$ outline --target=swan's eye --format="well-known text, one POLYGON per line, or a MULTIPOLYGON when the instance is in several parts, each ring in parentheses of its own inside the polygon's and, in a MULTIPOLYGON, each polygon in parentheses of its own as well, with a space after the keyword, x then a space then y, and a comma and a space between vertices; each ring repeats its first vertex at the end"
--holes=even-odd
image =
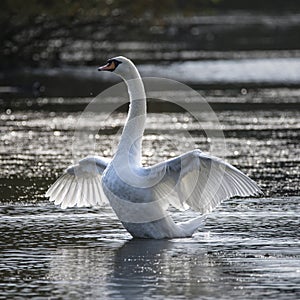
POLYGON ((118 65, 122 63, 122 62, 116 59, 111 59, 106 62, 114 64, 114 65, 116 69, 118 65))
POLYGON ((113 72, 117 67, 118 65, 122 63, 122 62, 115 59, 111 59, 109 60, 108 60, 106 65, 103 66, 98 68, 99 71, 109 71, 113 72))

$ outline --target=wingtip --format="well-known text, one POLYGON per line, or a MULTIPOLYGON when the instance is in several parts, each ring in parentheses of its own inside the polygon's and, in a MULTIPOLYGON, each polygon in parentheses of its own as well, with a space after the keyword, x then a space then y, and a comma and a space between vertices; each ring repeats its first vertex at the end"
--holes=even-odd
POLYGON ((51 193, 50 188, 46 191, 45 196, 46 197, 50 197, 51 195, 51 193))
POLYGON ((266 194, 259 188, 258 192, 258 196, 263 196, 266 194))
POLYGON ((64 210, 68 208, 68 204, 64 202, 62 202, 62 205, 61 203, 60 208, 64 210))
POLYGON ((264 194, 264 193, 258 185, 257 185, 256 189, 253 193, 252 195, 258 197, 265 195, 264 194))

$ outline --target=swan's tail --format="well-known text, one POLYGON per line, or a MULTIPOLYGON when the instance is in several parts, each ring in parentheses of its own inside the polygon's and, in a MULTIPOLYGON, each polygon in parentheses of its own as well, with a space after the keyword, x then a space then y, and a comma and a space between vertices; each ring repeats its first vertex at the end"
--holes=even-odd
POLYGON ((205 220, 207 216, 205 215, 198 217, 188 221, 179 223, 177 224, 185 235, 186 237, 191 236, 199 227, 203 225, 205 220))

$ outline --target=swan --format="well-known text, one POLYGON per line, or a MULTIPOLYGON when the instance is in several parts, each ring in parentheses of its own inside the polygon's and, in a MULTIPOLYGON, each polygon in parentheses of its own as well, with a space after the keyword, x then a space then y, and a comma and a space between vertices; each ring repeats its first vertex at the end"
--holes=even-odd
POLYGON ((118 56, 108 60, 106 64, 97 70, 111 72, 121 77, 126 83, 130 99, 130 104, 127 119, 116 152, 111 160, 99 156, 83 158, 78 164, 68 167, 60 178, 48 189, 46 196, 57 205, 61 205, 61 208, 89 206, 97 206, 109 203, 126 230, 134 237, 157 239, 191 237, 196 230, 202 225, 206 215, 224 200, 234 196, 245 196, 258 195, 261 191, 258 185, 241 171, 221 159, 202 152, 197 149, 149 167, 142 167, 141 159, 142 138, 145 126, 146 116, 146 97, 143 82, 137 69, 132 61, 122 56, 118 56), (175 223, 167 210, 170 205, 182 211, 190 208, 199 212, 199 216, 185 222, 175 223))

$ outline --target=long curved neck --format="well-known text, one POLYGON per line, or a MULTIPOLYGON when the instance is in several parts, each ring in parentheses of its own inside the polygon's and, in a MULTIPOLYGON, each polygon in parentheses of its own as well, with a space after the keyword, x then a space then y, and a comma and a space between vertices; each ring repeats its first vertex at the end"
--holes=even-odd
POLYGON ((138 166, 142 165, 141 164, 141 155, 142 139, 144 131, 145 126, 147 109, 146 106, 146 99, 144 87, 142 80, 138 71, 133 64, 130 74, 123 78, 127 86, 128 91, 129 95, 130 101, 129 109, 127 118, 116 154, 114 159, 122 158, 123 162, 125 158, 131 164, 138 166))

